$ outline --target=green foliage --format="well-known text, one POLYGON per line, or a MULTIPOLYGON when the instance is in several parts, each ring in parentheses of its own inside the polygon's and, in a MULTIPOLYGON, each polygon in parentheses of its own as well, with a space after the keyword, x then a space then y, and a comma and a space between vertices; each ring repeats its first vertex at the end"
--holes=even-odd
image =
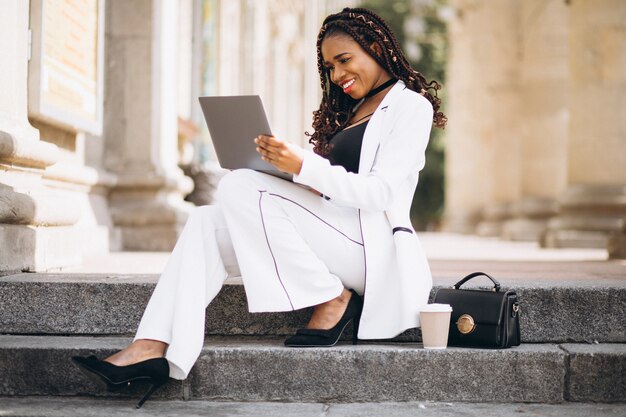
MULTIPOLYGON (((388 23, 410 62, 412 67, 424 75, 427 80, 436 79, 440 84, 445 85, 446 52, 447 44, 446 24, 439 16, 439 11, 448 4, 446 0, 364 0, 360 6, 373 10, 388 23), (415 49, 416 45, 422 54, 413 56, 407 52, 415 49)), ((415 229, 422 230, 437 228, 443 214, 444 196, 444 168, 445 158, 441 129, 433 128, 429 144, 426 151, 426 165, 420 174, 419 184, 415 193, 411 210, 411 218, 415 229)), ((439 95, 445 105, 445 99, 439 90, 439 95)))

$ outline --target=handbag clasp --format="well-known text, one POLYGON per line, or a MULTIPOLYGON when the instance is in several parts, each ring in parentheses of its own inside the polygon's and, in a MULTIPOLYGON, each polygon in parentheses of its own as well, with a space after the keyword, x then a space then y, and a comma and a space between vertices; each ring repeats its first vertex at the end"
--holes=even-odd
POLYGON ((461 315, 456 323, 458 329, 460 333, 465 335, 473 332, 476 327, 476 325, 472 316, 468 314, 461 315))

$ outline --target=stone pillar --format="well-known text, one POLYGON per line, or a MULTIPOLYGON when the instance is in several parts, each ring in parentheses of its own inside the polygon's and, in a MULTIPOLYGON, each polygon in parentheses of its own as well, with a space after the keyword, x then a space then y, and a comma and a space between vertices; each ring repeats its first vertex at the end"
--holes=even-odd
POLYGON ((477 2, 466 0, 453 0, 450 5, 454 11, 454 15, 448 25, 449 43, 446 94, 446 113, 449 120, 445 132, 446 159, 445 172, 445 201, 444 230, 461 233, 473 233, 480 216, 481 209, 488 201, 488 191, 486 178, 490 177, 491 173, 486 156, 486 139, 482 134, 480 120, 475 114, 487 114, 485 96, 476 86, 480 84, 475 81, 481 77, 479 65, 477 54, 481 54, 479 30, 482 23, 481 16, 482 9, 477 2))
POLYGON ((164 0, 107 1, 106 27, 105 124, 105 167, 119 176, 117 184, 110 193, 110 203, 113 221, 121 229, 124 250, 171 250, 184 223, 191 205, 183 201, 183 194, 192 190, 192 183, 178 167, 177 132, 177 29, 178 13, 177 2, 164 0))
POLYGON ((519 16, 520 2, 516 0, 502 0, 497 2, 487 1, 480 2, 481 14, 480 24, 477 29, 478 41, 471 52, 480 70, 472 81, 473 94, 483 95, 487 103, 485 107, 486 112, 478 112, 470 107, 463 109, 480 123, 482 143, 479 152, 486 152, 486 164, 482 169, 487 174, 478 180, 485 181, 488 188, 488 199, 482 209, 482 220, 475 229, 477 234, 487 236, 501 236, 504 222, 512 216, 510 208, 512 203, 521 197, 521 183, 520 166, 521 160, 519 80, 520 56, 520 44, 519 16))
POLYGON ((546 229, 549 218, 555 216, 558 208, 556 198, 566 187, 566 166, 568 118, 567 98, 568 68, 568 19, 569 7, 561 0, 526 0, 521 3, 522 46, 520 67, 522 88, 519 94, 523 104, 520 108, 520 115, 524 122, 521 132, 522 145, 521 180, 523 198, 512 204, 511 209, 515 217, 506 223, 503 230, 503 237, 512 240, 538 241, 546 229))
POLYGON ((302 125, 304 81, 304 56, 302 52, 304 41, 301 36, 303 25, 305 2, 292 2, 284 0, 270 2, 270 21, 267 23, 271 26, 272 40, 271 58, 272 64, 272 89, 271 93, 273 98, 270 112, 273 132, 291 142, 302 145, 306 142, 304 132, 306 128, 302 125))
POLYGON ((61 195, 46 188, 42 181, 45 168, 57 162, 59 155, 57 146, 40 141, 39 132, 29 124, 27 110, 27 98, 29 3, 21 0, 7 0, 0 2, 0 50, 2 74, 0 78, 0 272, 22 270, 34 271, 78 263, 80 259, 80 251, 73 245, 76 241, 65 237, 70 225, 75 224, 81 213, 61 195))
POLYGON ((245 45, 245 41, 242 37, 244 30, 241 26, 241 2, 237 0, 226 1, 222 0, 219 3, 219 44, 218 55, 219 53, 218 73, 217 77, 219 82, 218 93, 221 95, 234 95, 241 94, 242 80, 246 71, 251 69, 243 66, 241 60, 242 50, 245 45))
POLYGON ((624 116, 626 112, 626 2, 619 0, 578 0, 570 3, 570 24, 569 47, 570 58, 569 107, 570 111, 569 140, 567 148, 567 188, 559 200, 561 209, 559 215, 550 222, 543 244, 552 247, 609 247, 611 256, 626 257, 626 120, 624 116))
MULTIPOLYGON (((303 91, 304 104, 301 117, 303 130, 312 133, 313 112, 319 108, 322 96, 317 65, 317 53, 316 46, 317 36, 321 27, 322 22, 326 15, 323 5, 318 2, 305 2, 303 37, 303 68, 304 80, 303 91)), ((302 146, 312 148, 308 141, 308 137, 302 134, 303 140, 302 146)))
POLYGON ((446 230, 464 233, 476 232, 482 235, 500 235, 502 223, 509 215, 508 204, 520 196, 519 160, 518 71, 519 57, 518 52, 519 42, 517 18, 518 1, 506 0, 495 2, 472 0, 455 0, 451 4, 456 13, 449 25, 450 43, 450 53, 448 63, 448 81, 446 86, 447 112, 449 119, 445 140, 446 144, 446 210, 444 225, 446 230))

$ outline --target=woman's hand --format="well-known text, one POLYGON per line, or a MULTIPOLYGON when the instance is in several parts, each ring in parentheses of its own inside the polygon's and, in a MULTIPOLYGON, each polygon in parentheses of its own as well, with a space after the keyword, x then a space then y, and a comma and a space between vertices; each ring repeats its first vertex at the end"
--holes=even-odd
POLYGON ((256 151, 260 153, 263 160, 271 164, 281 171, 293 174, 299 174, 302 166, 303 158, 303 152, 302 148, 290 143, 282 141, 273 136, 259 135, 253 141, 258 145, 256 151))

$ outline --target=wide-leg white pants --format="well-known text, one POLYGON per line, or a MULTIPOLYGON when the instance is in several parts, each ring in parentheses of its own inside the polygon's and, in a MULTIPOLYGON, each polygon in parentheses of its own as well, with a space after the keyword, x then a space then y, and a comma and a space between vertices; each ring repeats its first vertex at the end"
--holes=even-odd
POLYGON ((264 174, 245 169, 230 172, 222 178, 218 187, 218 204, 198 207, 191 213, 160 278, 141 320, 135 339, 152 339, 168 343, 166 358, 170 364, 170 377, 178 379, 185 379, 201 352, 204 338, 205 309, 218 293, 227 277, 242 275, 250 312, 289 311, 320 304, 339 296, 344 287, 355 289, 359 294, 363 294, 365 274, 364 251, 358 209, 337 206, 293 183, 264 174))

